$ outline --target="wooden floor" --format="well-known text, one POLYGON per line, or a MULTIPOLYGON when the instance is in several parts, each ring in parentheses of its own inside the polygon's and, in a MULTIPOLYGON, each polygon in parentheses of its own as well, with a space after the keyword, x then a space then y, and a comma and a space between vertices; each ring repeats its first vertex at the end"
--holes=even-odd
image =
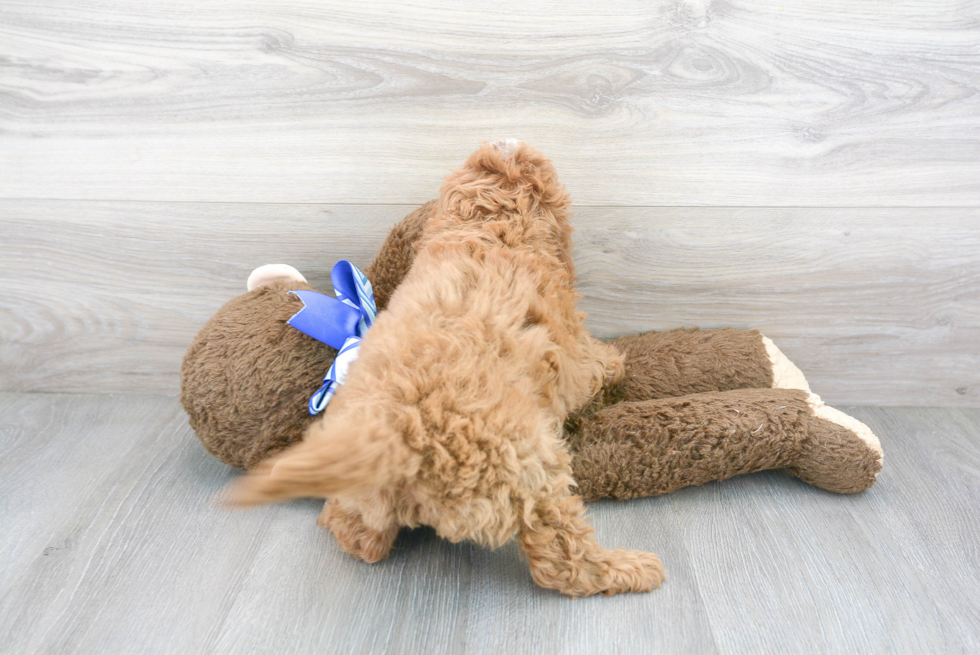
POLYGON ((653 593, 570 600, 535 586, 513 545, 496 551, 443 542, 426 530, 403 534, 391 559, 372 566, 357 562, 341 551, 330 535, 314 526, 319 507, 313 500, 243 511, 216 507, 215 494, 236 474, 203 452, 173 397, 0 393, 0 652, 317 653, 599 653, 978 652, 980 641, 980 409, 852 409, 881 436, 886 464, 876 486, 860 496, 838 496, 809 487, 782 471, 751 475, 654 499, 594 504, 591 515, 602 544, 654 550, 664 559, 669 579, 653 593))

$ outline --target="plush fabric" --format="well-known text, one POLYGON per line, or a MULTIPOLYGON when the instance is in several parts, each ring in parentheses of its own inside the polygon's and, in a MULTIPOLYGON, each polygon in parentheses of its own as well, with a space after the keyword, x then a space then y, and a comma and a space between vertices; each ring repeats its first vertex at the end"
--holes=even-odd
POLYGON ((307 404, 336 355, 336 350, 303 334, 285 323, 302 307, 302 302, 289 290, 313 288, 301 282, 277 281, 228 301, 201 329, 184 357, 181 372, 181 400, 195 432, 208 452, 227 464, 244 470, 253 467, 270 454, 278 451, 299 440, 312 418, 307 411, 307 404))
POLYGON ((610 343, 624 353, 626 361, 624 380, 606 393, 604 403, 661 398, 727 389, 770 388, 773 382, 773 370, 762 341, 762 335, 756 330, 719 329, 715 330, 686 329, 667 332, 651 332, 614 339, 610 343))
MULTIPOLYGON (((781 385, 809 391, 803 375, 757 330, 721 330, 651 332, 610 341, 625 355, 625 373, 622 382, 607 389, 566 421, 565 435, 572 448, 573 473, 586 498, 627 498, 665 493, 690 484, 699 484, 762 468, 787 468, 811 484, 839 492, 859 492, 873 485, 881 465, 881 449, 872 435, 861 440, 856 434, 871 431, 846 415, 823 412, 833 419, 800 418, 805 412, 782 408, 781 385), (810 443, 793 463, 777 456, 753 460, 751 467, 723 457, 708 467, 701 454, 709 445, 714 453, 737 452, 743 446, 762 451, 780 445, 769 434, 784 434, 789 441, 810 443), (732 419, 736 412, 765 420, 732 419), (721 405, 716 392, 727 392, 721 405), (633 440, 624 440, 628 425, 633 440)), ((297 281, 281 281, 231 300, 200 330, 183 361, 181 399, 197 434, 209 452, 231 466, 247 469, 302 438, 311 419, 305 405, 329 366, 336 352, 284 324, 299 307, 287 290, 310 287, 297 281)), ((439 210, 438 201, 430 201, 410 214, 393 228, 375 260, 365 271, 373 283, 378 309, 382 310, 412 265, 425 224, 439 210)))
MULTIPOLYGON (((288 291, 313 289, 309 284, 292 280, 278 280, 230 300, 198 332, 182 362, 180 399, 189 417, 191 425, 208 452, 230 466, 248 470, 270 455, 298 441, 313 418, 307 411, 308 398, 317 388, 337 353, 336 349, 306 336, 285 323, 302 307, 302 302, 288 291)), ((410 267, 415 255, 415 246, 435 203, 430 201, 408 215, 392 229, 382 247, 382 254, 364 271, 373 284, 378 311, 384 310, 392 293, 410 267)))
POLYGON ((618 382, 623 373, 623 357, 614 347, 591 338, 576 307, 568 198, 549 160, 526 144, 502 146, 487 144, 448 177, 440 196, 440 212, 427 222, 414 263, 361 343, 360 354, 322 416, 314 421, 302 440, 237 481, 228 497, 234 504, 255 504, 307 496, 328 498, 325 523, 345 551, 368 562, 388 555, 399 527, 432 526, 442 538, 496 547, 517 539, 535 583, 573 597, 650 591, 665 578, 659 557, 649 552, 604 548, 595 538, 580 496, 576 495, 562 427, 567 414, 588 402, 605 384, 618 382))
POLYGON ((762 470, 787 468, 809 483, 831 491, 851 494, 871 487, 880 468, 880 456, 848 428, 816 416, 806 391, 768 388, 709 392, 655 400, 621 402, 603 407, 588 416, 579 418, 567 437, 572 454, 573 474, 579 485, 579 491, 587 501, 608 497, 622 499, 665 494, 681 488, 762 470))

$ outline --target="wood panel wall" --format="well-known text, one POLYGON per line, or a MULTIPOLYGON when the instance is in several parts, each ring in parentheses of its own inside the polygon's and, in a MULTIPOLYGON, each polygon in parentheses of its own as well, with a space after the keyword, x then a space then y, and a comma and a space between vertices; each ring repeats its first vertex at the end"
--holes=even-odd
POLYGON ((336 258, 368 262, 393 222, 438 191, 442 177, 483 139, 522 137, 553 158, 576 204, 577 257, 590 325, 600 337, 675 327, 758 327, 775 339, 828 401, 849 404, 977 405, 980 391, 980 2, 950 0, 860 4, 831 0, 681 0, 460 3, 387 1, 364 3, 300 0, 39 2, 10 0, 0 5, 0 391, 176 392, 180 357, 197 328, 242 286, 250 268, 269 261, 289 261, 323 285, 336 258))

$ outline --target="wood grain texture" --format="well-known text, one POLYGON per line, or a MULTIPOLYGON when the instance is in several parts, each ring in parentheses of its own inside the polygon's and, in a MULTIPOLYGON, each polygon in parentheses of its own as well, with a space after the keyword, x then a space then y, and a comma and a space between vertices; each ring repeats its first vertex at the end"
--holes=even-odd
MULTIPOLYGON (((579 285, 590 329, 603 338, 655 329, 732 327, 762 329, 802 368, 816 391, 836 404, 978 405, 980 390, 980 209, 866 209, 612 208, 577 207, 574 219, 579 285)), ((279 261, 291 263, 328 292, 330 267, 342 257, 364 266, 373 257, 389 228, 413 207, 33 201, 0 201, 0 374, 0 390, 177 393, 179 363, 196 330, 226 301, 244 291, 244 280, 255 265, 279 261)))
POLYGON ((148 7, 141 0, 108 0, 101 2, 6 0, 0 13, 0 197, 148 200, 362 203, 419 203, 432 195, 433 183, 484 139, 521 137, 552 156, 579 203, 599 205, 836 206, 976 206, 980 197, 980 6, 975 0, 919 0, 866 4, 837 0, 766 2, 759 0, 544 1, 506 0, 475 10, 470 3, 388 0, 367 3, 254 0, 248 2, 171 0, 148 7))
POLYGON ((875 488, 856 496, 829 495, 780 472, 746 476, 653 499, 593 504, 590 515, 603 544, 656 550, 663 557, 669 577, 661 589, 649 594, 569 600, 534 586, 514 546, 493 551, 439 540, 429 529, 403 533, 391 558, 374 566, 354 561, 314 524, 320 504, 310 500, 235 512, 217 507, 214 494, 235 474, 202 451, 172 397, 0 393, 0 547, 0 651, 42 653, 129 652, 185 653, 308 652, 582 653, 975 652, 980 646, 979 484, 980 410, 905 408, 851 410, 877 432, 885 449, 885 467, 875 488))
POLYGON ((980 413, 976 410, 858 408, 847 410, 866 423, 879 435, 885 452, 884 467, 877 483, 868 493, 846 497, 819 491, 785 474, 774 472, 681 491, 669 497, 681 524, 719 648, 722 652, 967 652, 980 648, 980 597, 980 560, 977 556, 980 460, 976 446, 980 437, 980 413), (794 626, 783 633, 777 626, 794 626))

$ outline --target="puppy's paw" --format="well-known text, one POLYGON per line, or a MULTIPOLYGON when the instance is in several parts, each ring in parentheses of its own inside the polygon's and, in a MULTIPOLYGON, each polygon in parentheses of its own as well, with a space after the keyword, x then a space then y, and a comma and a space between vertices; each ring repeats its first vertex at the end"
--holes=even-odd
POLYGON ((608 576, 604 589, 596 590, 603 595, 609 596, 625 592, 648 592, 659 587, 665 578, 664 568, 658 556, 650 552, 616 549, 607 552, 608 576))
POLYGON ((333 501, 328 499, 325 502, 323 509, 317 519, 317 526, 323 529, 330 529, 330 517, 331 517, 333 501))
POLYGON ((328 501, 317 522, 320 527, 328 529, 333 533, 339 545, 352 556, 368 563, 374 563, 386 558, 394 545, 399 530, 395 524, 381 530, 372 529, 365 525, 363 519, 359 514, 345 510, 336 502, 328 501))
POLYGON ((343 542, 337 541, 344 550, 354 557, 368 563, 375 563, 388 557, 392 549, 397 534, 397 530, 383 533, 367 531, 360 533, 354 539, 343 542))

